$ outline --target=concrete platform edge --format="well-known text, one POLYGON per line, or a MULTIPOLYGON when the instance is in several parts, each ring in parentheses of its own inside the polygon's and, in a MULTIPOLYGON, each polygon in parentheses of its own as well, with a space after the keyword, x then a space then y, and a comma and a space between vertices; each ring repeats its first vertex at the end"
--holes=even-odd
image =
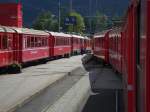
POLYGON ((78 69, 80 69, 80 67, 77 67, 73 69, 69 72, 65 74, 60 78, 53 82, 54 83, 49 84, 37 92, 27 98, 24 99, 24 101, 18 104, 13 104, 16 105, 11 108, 3 112, 13 112, 18 108, 30 101, 35 97, 39 95, 39 94, 43 92, 49 87, 53 87, 53 85, 54 85, 61 81, 69 75, 73 74, 71 73, 78 69))
POLYGON ((71 89, 70 89, 57 101, 51 106, 44 111, 42 112, 82 112, 80 111, 84 108, 83 107, 88 99, 90 95, 90 87, 88 75, 83 76, 71 89), (82 90, 80 88, 81 86, 82 90))

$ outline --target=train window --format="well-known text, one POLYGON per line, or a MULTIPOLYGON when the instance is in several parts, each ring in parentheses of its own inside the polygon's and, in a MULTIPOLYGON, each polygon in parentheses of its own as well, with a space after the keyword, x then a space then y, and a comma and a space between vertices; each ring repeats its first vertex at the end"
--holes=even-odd
POLYGON ((31 37, 27 37, 27 48, 30 48, 31 47, 30 38, 31 37))
POLYGON ((8 37, 7 36, 3 36, 2 39, 2 49, 8 49, 8 37))
POLYGON ((30 40, 31 46, 32 47, 34 47, 34 37, 31 37, 31 42, 30 40))
POLYGON ((57 41, 55 37, 54 41, 55 39, 55 45, 57 45, 57 41))
POLYGON ((59 43, 59 38, 57 38, 56 40, 56 44, 58 47, 59 43))
POLYGON ((62 44, 61 43, 61 38, 59 38, 58 41, 58 45, 62 44))
POLYGON ((42 46, 45 46, 45 41, 43 37, 42 40, 42 46))
POLYGON ((64 45, 64 43, 65 39, 63 38, 61 38, 60 41, 60 45, 64 45))
POLYGON ((54 41, 55 39, 55 47, 57 45, 57 41, 55 37, 54 41))
POLYGON ((69 41, 70 39, 68 37, 67 41, 68 39, 67 44, 68 45, 70 45, 69 41))
POLYGON ((58 37, 57 39, 57 43, 58 47, 59 45, 60 41, 59 43, 60 39, 58 37))
MULTIPOLYGON (((42 47, 42 39, 41 36, 38 40, 38 47, 42 47)), ((44 36, 43 39, 45 39, 44 36)))
POLYGON ((38 38, 36 36, 34 39, 34 47, 37 47, 38 45, 38 38))
POLYGON ((66 37, 65 40, 64 44, 67 45, 68 39, 66 37))
POLYGON ((24 48, 27 48, 27 37, 24 37, 24 48))
POLYGON ((8 41, 7 39, 8 43, 8 49, 11 50, 12 48, 12 39, 10 34, 8 37, 8 41))
POLYGON ((63 45, 66 45, 66 38, 62 38, 63 40, 63 45))
POLYGON ((65 38, 65 45, 69 44, 68 43, 68 38, 65 38))
POLYGON ((43 38, 43 45, 41 46, 46 46, 47 45, 47 41, 43 38))
POLYGON ((2 49, 2 36, 0 34, 0 49, 2 49))
POLYGON ((68 45, 70 45, 70 37, 68 40, 68 45))
POLYGON ((63 44, 64 45, 66 45, 66 38, 62 38, 63 44))
POLYGON ((64 43, 65 39, 63 38, 61 38, 61 40, 60 45, 64 45, 64 43))
POLYGON ((47 38, 44 38, 45 42, 45 46, 49 45, 48 44, 47 38))
POLYGON ((61 38, 60 43, 60 45, 64 45, 64 40, 65 42, 64 38, 61 38))
POLYGON ((37 40, 37 47, 41 47, 42 45, 41 44, 42 42, 41 37, 38 37, 37 40))

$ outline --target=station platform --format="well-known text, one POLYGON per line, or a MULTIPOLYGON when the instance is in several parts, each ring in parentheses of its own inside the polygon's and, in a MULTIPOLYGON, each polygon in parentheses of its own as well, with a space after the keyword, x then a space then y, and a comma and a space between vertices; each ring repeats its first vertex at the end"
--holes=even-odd
POLYGON ((102 63, 94 59, 92 54, 87 55, 79 56, 74 56, 70 58, 64 58, 57 60, 50 61, 45 64, 33 66, 23 69, 23 72, 19 74, 1 75, 0 78, 0 93, 0 112, 92 112, 100 112, 98 111, 106 112, 110 111, 115 112, 123 112, 122 102, 122 83, 120 77, 115 73, 113 71, 111 67, 103 66, 102 63))
POLYGON ((97 61, 93 59, 90 59, 93 57, 90 55, 86 55, 83 59, 82 57, 83 66, 86 71, 88 71, 89 72, 85 75, 70 89, 59 99, 53 104, 48 107, 44 112, 124 112, 123 109, 124 109, 123 105, 122 92, 123 87, 122 84, 121 77, 119 77, 119 74, 115 73, 110 66, 103 66, 102 63, 97 61))
POLYGON ((81 60, 82 56, 74 56, 70 58, 65 58, 57 60, 51 61, 46 64, 39 65, 30 67, 23 69, 23 72, 19 74, 9 74, 1 75, 0 78, 0 112, 11 112, 15 110, 16 108, 20 107, 30 100, 46 88, 51 85, 58 82, 66 76, 76 72, 79 71, 78 68, 82 67, 82 63, 81 60))

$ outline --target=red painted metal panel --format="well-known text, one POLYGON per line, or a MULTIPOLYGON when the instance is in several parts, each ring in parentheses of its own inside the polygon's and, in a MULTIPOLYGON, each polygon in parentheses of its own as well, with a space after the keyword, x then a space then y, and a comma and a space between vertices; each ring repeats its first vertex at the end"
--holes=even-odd
POLYGON ((112 65, 114 69, 118 71, 120 73, 122 73, 122 57, 121 59, 122 55, 121 53, 122 49, 121 46, 122 48, 122 37, 120 28, 114 28, 114 30, 113 28, 111 32, 110 30, 109 39, 109 61, 111 65, 112 65))
MULTIPOLYGON (((105 34, 103 34, 99 37, 94 38, 96 37, 94 37, 93 42, 94 43, 93 52, 94 55, 99 58, 104 59, 105 62, 108 63, 109 63, 109 31, 102 32, 105 34), (102 36, 104 37, 101 37, 102 36)), ((97 36, 99 36, 98 34, 97 36)))
POLYGON ((27 49, 23 49, 22 54, 22 62, 26 62, 33 61, 41 59, 48 58, 49 56, 49 48, 47 47, 41 47, 39 48, 35 48, 27 49))
POLYGON ((10 65, 13 63, 13 51, 12 47, 13 43, 13 34, 9 33, 1 32, 0 35, 0 67, 2 67, 10 65))
POLYGON ((122 62, 123 66, 122 72, 123 70, 123 76, 125 79, 124 78, 125 86, 123 87, 126 87, 125 94, 127 99, 125 103, 128 104, 124 107, 126 107, 126 112, 136 112, 136 75, 135 71, 136 65, 136 61, 135 63, 136 57, 135 53, 136 49, 135 47, 136 45, 136 29, 135 25, 136 21, 136 10, 137 10, 134 4, 131 4, 128 10, 126 24, 125 22, 125 27, 124 32, 125 30, 123 37, 123 59, 122 57, 123 63, 122 62))
POLYGON ((150 46, 150 0, 147 0, 147 5, 146 3, 147 7, 147 19, 146 17, 147 25, 147 45, 146 43, 147 47, 146 51, 147 49, 146 53, 147 51, 146 59, 147 57, 146 62, 146 77, 147 75, 146 82, 146 87, 147 91, 146 94, 146 98, 147 102, 146 103, 147 107, 147 111, 145 112, 149 112, 150 110, 150 50, 149 52, 150 46))
POLYGON ((6 51, 0 51, 0 67, 3 67, 8 66, 12 64, 13 64, 13 51, 8 51, 4 50, 6 51))
POLYGON ((15 40, 19 41, 19 44, 17 48, 19 53, 19 62, 22 63, 33 61, 47 58, 49 57, 49 52, 48 37, 47 35, 43 36, 39 35, 35 35, 23 34, 19 34, 19 38, 15 40), (39 44, 40 42, 40 46, 39 44))
POLYGON ((71 46, 55 46, 54 49, 54 56, 61 56, 59 55, 63 56, 65 54, 70 54, 71 52, 71 46))
POLYGON ((73 41, 71 39, 73 38, 69 37, 65 37, 61 36, 63 37, 51 36, 49 38, 49 47, 50 47, 49 51, 51 52, 50 55, 50 56, 54 57, 52 56, 62 56, 66 54, 70 54, 71 52, 74 48, 72 44, 73 41), (59 40, 59 43, 55 42, 59 40), (66 43, 66 40, 70 42, 66 43), (64 44, 68 44, 69 45, 62 45, 64 44), (64 42, 65 40, 65 43, 64 42), (60 45, 57 45, 58 44, 60 45))
POLYGON ((72 52, 80 52, 81 50, 80 39, 78 38, 72 37, 72 52))
POLYGON ((23 27, 22 26, 23 21, 22 18, 22 5, 19 3, 1 3, 0 6, 0 25, 9 26, 23 27))

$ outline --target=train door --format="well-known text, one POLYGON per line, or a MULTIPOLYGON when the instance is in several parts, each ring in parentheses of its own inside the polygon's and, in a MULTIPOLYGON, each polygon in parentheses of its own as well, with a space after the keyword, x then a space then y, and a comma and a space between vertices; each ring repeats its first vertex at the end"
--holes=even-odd
POLYGON ((140 12, 138 17, 140 17, 139 24, 139 30, 137 42, 138 47, 139 51, 137 51, 137 74, 138 78, 137 85, 137 112, 149 112, 150 110, 150 51, 149 53, 150 45, 150 38, 149 40, 150 34, 150 1, 148 0, 140 0, 140 6, 139 10, 140 12))
POLYGON ((49 44, 49 57, 53 57, 54 56, 54 52, 52 51, 54 51, 54 47, 55 43, 54 38, 53 36, 49 36, 48 38, 49 44))
POLYGON ((11 63, 12 65, 13 61, 13 34, 7 34, 7 45, 8 51, 9 51, 7 56, 8 60, 8 63, 11 63))
POLYGON ((150 12, 150 1, 148 0, 140 0, 140 6, 139 10, 140 12, 138 17, 140 17, 139 24, 138 42, 136 43, 138 43, 139 51, 137 53, 137 74, 138 78, 137 85, 137 94, 138 92, 137 99, 137 112, 150 112, 150 51, 149 53, 150 45, 150 12))
POLYGON ((140 60, 140 32, 141 34, 140 29, 140 19, 141 21, 140 14, 140 5, 141 5, 139 2, 137 9, 136 16, 137 14, 136 20, 137 24, 135 24, 135 25, 137 29, 137 33, 136 46, 136 76, 137 74, 136 79, 136 94, 137 92, 136 97, 136 108, 137 112, 142 112, 142 106, 141 108, 142 102, 142 89, 141 85, 142 85, 141 79, 142 79, 141 73, 140 60))
POLYGON ((9 64, 8 53, 9 55, 8 46, 8 40, 6 31, 0 36, 2 37, 1 40, 1 45, 3 53, 0 55, 2 55, 1 59, 2 57, 2 66, 5 66, 9 64))
POLYGON ((21 47, 22 43, 22 38, 20 34, 18 34, 18 32, 14 30, 15 32, 13 36, 13 56, 14 64, 18 64, 22 62, 22 45, 21 47))

